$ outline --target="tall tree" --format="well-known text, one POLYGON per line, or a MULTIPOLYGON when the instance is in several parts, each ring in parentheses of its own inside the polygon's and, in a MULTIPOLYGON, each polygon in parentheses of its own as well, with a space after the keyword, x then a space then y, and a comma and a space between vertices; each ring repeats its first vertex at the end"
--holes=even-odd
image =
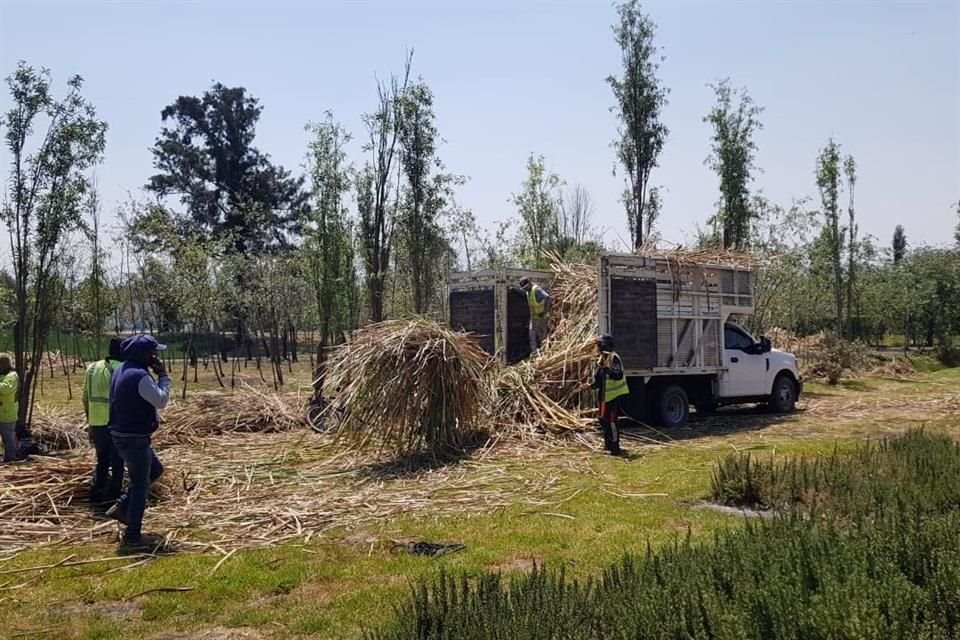
POLYGON ((384 318, 384 286, 389 269, 392 244, 398 206, 396 200, 399 196, 399 187, 392 182, 399 179, 394 162, 396 157, 398 140, 397 115, 399 99, 407 90, 412 62, 412 52, 407 56, 402 80, 392 74, 390 82, 377 82, 378 103, 375 110, 362 116, 369 140, 364 144, 364 151, 370 154, 370 159, 357 174, 355 180, 356 199, 359 218, 361 253, 366 279, 371 321, 380 323, 384 318))
POLYGON ((654 42, 656 26, 649 16, 642 13, 638 0, 629 0, 617 6, 619 20, 612 28, 615 40, 620 48, 623 71, 622 77, 609 76, 607 80, 613 91, 616 103, 612 110, 617 116, 619 137, 614 143, 618 159, 626 174, 626 190, 623 197, 634 247, 638 248, 644 244, 644 214, 649 178, 652 170, 656 165, 669 130, 661 121, 661 111, 667 103, 668 90, 662 86, 656 75, 663 58, 654 42))
POLYGON ((856 164, 852 155, 848 155, 844 161, 843 168, 847 183, 848 197, 847 256, 846 291, 847 319, 847 331, 849 340, 853 338, 854 328, 854 295, 858 264, 858 251, 859 247, 857 242, 858 228, 855 218, 854 198, 856 179, 856 164))
POLYGON ((460 180, 456 177, 441 173, 443 165, 437 156, 439 138, 435 124, 432 92, 422 79, 405 90, 398 98, 397 124, 400 155, 400 170, 405 180, 405 186, 398 223, 404 268, 410 283, 413 311, 417 314, 425 314, 443 276, 444 255, 451 250, 439 219, 449 200, 451 186, 460 180))
POLYGON ((151 177, 146 188, 161 197, 178 197, 187 210, 183 218, 198 235, 217 241, 226 240, 229 253, 243 255, 254 254, 284 245, 308 203, 308 194, 303 190, 304 177, 295 178, 254 146, 256 125, 263 110, 258 101, 241 87, 230 88, 217 82, 200 97, 182 96, 162 110, 161 117, 164 124, 152 150, 157 174, 151 177))
POLYGON ((527 177, 524 181, 520 192, 512 196, 512 202, 516 205, 520 220, 520 237, 529 263, 536 268, 542 268, 546 266, 545 250, 556 248, 559 235, 559 219, 560 199, 558 192, 562 182, 557 174, 550 172, 546 169, 543 156, 535 156, 531 154, 527 162, 527 177))
POLYGON ((19 425, 26 430, 32 414, 34 392, 51 324, 55 317, 63 282, 61 268, 67 253, 63 244, 70 234, 83 227, 82 206, 91 182, 85 172, 100 161, 105 147, 106 123, 98 119, 93 105, 81 95, 83 80, 79 75, 69 78, 65 97, 57 100, 51 93, 50 71, 35 69, 21 61, 13 74, 6 79, 12 106, 2 119, 6 142, 11 158, 11 169, 2 214, 9 229, 15 286, 14 290, 15 322, 13 331, 15 366, 20 379, 19 425), (34 138, 35 128, 45 126, 38 138, 34 138))
POLYGON ((348 163, 345 147, 352 137, 328 112, 324 121, 308 125, 307 130, 314 136, 309 144, 308 163, 312 184, 313 206, 304 221, 304 249, 308 272, 311 276, 316 302, 322 343, 329 344, 336 334, 352 327, 352 318, 349 313, 353 291, 354 256, 351 229, 344 200, 351 188, 351 170, 348 163))
POLYGON ((725 79, 712 86, 716 96, 716 104, 704 118, 713 128, 712 151, 706 162, 720 177, 720 197, 715 223, 721 229, 722 247, 741 250, 747 248, 750 236, 750 223, 756 214, 750 207, 751 201, 749 187, 755 167, 754 155, 757 148, 753 135, 763 126, 758 118, 762 111, 752 100, 745 88, 735 91, 731 88, 729 79, 725 79))
POLYGON ((905 255, 908 243, 904 228, 901 224, 895 227, 892 242, 893 263, 898 265, 902 262, 905 255))
POLYGON ((839 200, 841 188, 840 146, 831 138, 818 155, 816 173, 816 180, 820 194, 824 223, 822 239, 826 246, 831 272, 831 284, 835 305, 835 329, 838 336, 843 335, 843 315, 844 299, 842 257, 844 242, 843 232, 839 220, 839 200))

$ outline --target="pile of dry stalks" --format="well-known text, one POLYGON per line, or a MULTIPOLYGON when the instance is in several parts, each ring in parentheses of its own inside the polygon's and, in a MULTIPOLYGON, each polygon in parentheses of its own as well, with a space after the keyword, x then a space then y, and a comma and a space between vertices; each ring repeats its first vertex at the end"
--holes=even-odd
MULTIPOLYGON (((306 427, 305 406, 306 399, 297 394, 278 394, 261 391, 252 387, 244 387, 241 391, 233 393, 210 392, 193 395, 185 401, 172 402, 161 414, 161 424, 153 439, 156 445, 165 446, 196 441, 206 436, 240 432, 258 432, 275 433, 306 427)), ((84 418, 81 410, 69 410, 38 405, 34 411, 32 423, 32 435, 43 451, 51 452, 75 449, 85 444, 88 439, 84 418)))
POLYGON ((551 255, 551 268, 557 276, 550 293, 554 301, 549 335, 534 358, 498 370, 495 380, 498 400, 493 417, 499 427, 509 429, 519 425, 543 432, 562 433, 589 429, 596 396, 590 389, 596 355, 597 309, 596 266, 566 263, 551 255))
POLYGON ((356 332, 349 343, 335 353, 329 362, 325 384, 334 402, 330 410, 337 416, 339 432, 363 444, 372 440, 403 454, 424 451, 440 457, 461 452, 465 444, 485 428, 483 416, 490 403, 490 388, 486 378, 490 360, 473 339, 428 320, 403 321, 397 320, 370 325, 356 332))

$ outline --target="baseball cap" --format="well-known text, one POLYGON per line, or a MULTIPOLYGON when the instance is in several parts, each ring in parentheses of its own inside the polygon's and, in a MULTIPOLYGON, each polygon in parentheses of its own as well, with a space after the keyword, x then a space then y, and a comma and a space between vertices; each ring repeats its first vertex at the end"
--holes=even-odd
POLYGON ((159 343, 156 339, 149 335, 139 334, 130 337, 124 340, 121 345, 122 354, 126 357, 136 354, 145 353, 152 351, 161 351, 166 350, 167 346, 159 343))

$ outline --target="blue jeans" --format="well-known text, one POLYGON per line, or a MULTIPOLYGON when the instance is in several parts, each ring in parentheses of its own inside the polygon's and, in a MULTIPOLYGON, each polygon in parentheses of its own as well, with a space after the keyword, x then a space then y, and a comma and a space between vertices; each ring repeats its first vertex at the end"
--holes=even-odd
POLYGON ((163 466, 151 447, 151 439, 149 435, 120 435, 111 433, 114 445, 125 465, 129 480, 128 490, 119 499, 119 508, 126 512, 127 525, 124 535, 124 541, 137 542, 141 536, 142 522, 146 504, 148 489, 151 483, 163 474, 163 466))
POLYGON ((18 453, 16 433, 16 423, 0 423, 0 437, 2 437, 3 451, 4 453, 3 460, 7 462, 13 461, 18 458, 18 453))
POLYGON ((90 438, 96 453, 96 463, 91 482, 91 501, 110 500, 119 499, 123 485, 124 463, 115 448, 112 437, 107 426, 90 427, 90 438))

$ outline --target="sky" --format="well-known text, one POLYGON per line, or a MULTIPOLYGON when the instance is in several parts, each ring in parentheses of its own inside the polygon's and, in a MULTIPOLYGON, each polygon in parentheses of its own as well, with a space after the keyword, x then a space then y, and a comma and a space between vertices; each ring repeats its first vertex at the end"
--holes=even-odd
MULTIPOLYGON (((406 49, 414 49, 414 71, 433 89, 441 159, 449 171, 468 177, 456 200, 489 227, 516 214, 509 198, 521 188, 527 156, 535 152, 571 187, 578 183, 589 191, 595 206, 594 223, 607 246, 624 249, 630 240, 621 203, 622 174, 615 175, 613 98, 605 77, 620 72, 620 58, 609 27, 617 16, 611 2, 28 2, 0 1, 0 76, 9 76, 19 60, 51 69, 59 96, 72 73, 85 77, 84 92, 109 126, 105 159, 95 172, 107 220, 130 193, 136 195, 153 172, 150 149, 161 126, 160 110, 181 95, 199 95, 214 82, 245 87, 264 107, 255 144, 284 167, 302 174, 307 141, 305 123, 321 120, 328 109, 355 136, 350 156, 357 165, 363 160, 361 114, 375 107, 377 79, 401 70, 406 49)), ((960 197, 960 1, 936 2, 653 2, 642 5, 657 25, 656 40, 665 57, 659 75, 671 94, 662 118, 671 131, 650 183, 664 187, 660 233, 667 243, 689 243, 716 207, 719 180, 704 162, 709 153, 711 130, 702 119, 714 103, 709 83, 728 77, 763 107, 753 188, 785 207, 798 198, 817 198, 813 169, 818 151, 832 136, 858 163, 856 207, 861 229, 888 247, 895 224, 903 224, 912 246, 949 243, 957 220, 953 205, 960 197)), ((10 158, 4 149, 0 162, 4 174, 10 158)), ((4 90, 0 107, 9 109, 9 94, 4 90)))

